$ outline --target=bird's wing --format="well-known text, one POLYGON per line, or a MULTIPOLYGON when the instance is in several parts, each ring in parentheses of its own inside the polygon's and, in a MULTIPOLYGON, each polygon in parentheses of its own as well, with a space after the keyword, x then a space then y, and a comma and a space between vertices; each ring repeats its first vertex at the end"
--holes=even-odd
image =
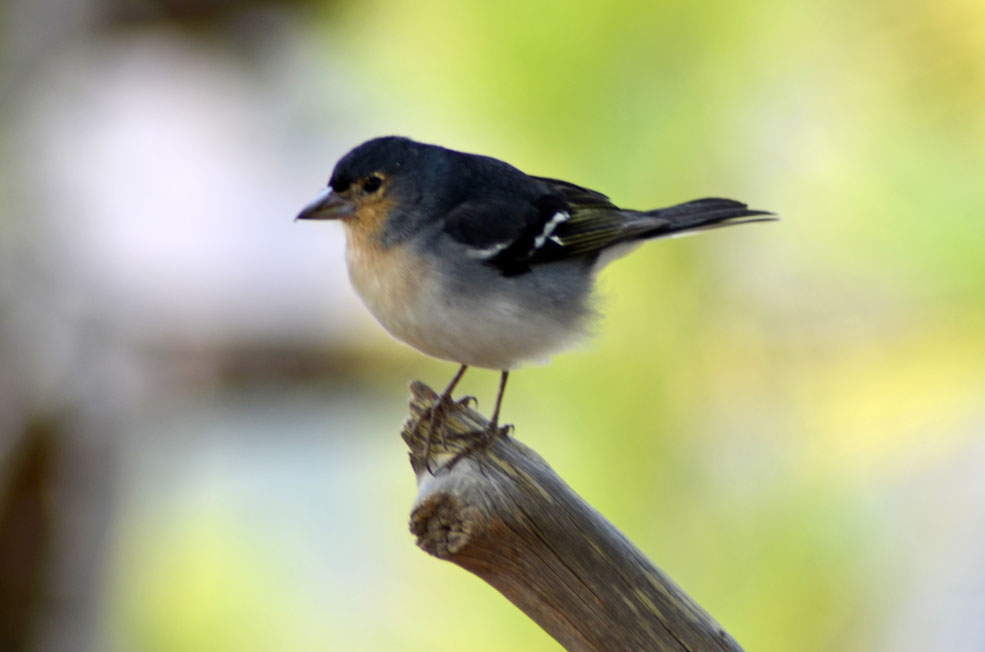
POLYGON ((530 270, 531 266, 574 257, 594 258, 597 253, 609 246, 635 238, 664 224, 665 220, 617 208, 605 195, 564 181, 536 177, 538 192, 525 197, 519 194, 465 202, 450 211, 445 220, 444 232, 467 247, 468 255, 483 260, 509 276, 520 274, 530 270))
POLYGON ((449 213, 446 219, 445 232, 468 248, 469 255, 484 261, 510 276, 527 272, 535 265, 573 258, 594 262, 603 250, 622 243, 748 222, 772 220, 771 213, 751 210, 743 203, 728 199, 706 198, 661 209, 639 211, 619 208, 601 193, 560 180, 534 177, 539 190, 534 199, 511 195, 463 203, 449 213))
POLYGON ((616 206, 605 194, 562 180, 538 176, 538 180, 548 185, 553 192, 563 197, 568 206, 569 218, 557 227, 553 234, 555 242, 561 246, 559 250, 540 252, 534 255, 535 263, 564 257, 585 256, 594 255, 608 247, 640 237, 644 234, 665 225, 666 220, 634 211, 624 210, 616 206))
POLYGON ((562 180, 545 177, 530 177, 544 184, 563 197, 571 204, 588 208, 592 206, 600 208, 618 209, 607 196, 599 192, 562 180))
POLYGON ((444 232, 452 238, 467 247, 467 255, 481 260, 500 269, 505 275, 513 275, 528 271, 537 256, 553 250, 560 246, 552 236, 558 225, 570 217, 570 209, 562 197, 548 193, 531 200, 522 196, 504 196, 464 202, 449 212, 445 217, 444 232))

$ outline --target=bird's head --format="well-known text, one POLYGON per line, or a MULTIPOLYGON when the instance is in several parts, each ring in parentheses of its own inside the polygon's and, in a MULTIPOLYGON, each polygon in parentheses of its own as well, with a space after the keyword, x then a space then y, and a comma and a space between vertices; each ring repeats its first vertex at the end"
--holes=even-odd
POLYGON ((390 136, 373 139, 357 146, 338 161, 329 180, 327 188, 298 214, 297 219, 314 220, 340 219, 349 230, 372 237, 385 245, 393 244, 412 234, 434 211, 434 205, 443 195, 443 187, 438 181, 450 164, 449 157, 453 152, 437 146, 421 144, 403 137, 390 136))

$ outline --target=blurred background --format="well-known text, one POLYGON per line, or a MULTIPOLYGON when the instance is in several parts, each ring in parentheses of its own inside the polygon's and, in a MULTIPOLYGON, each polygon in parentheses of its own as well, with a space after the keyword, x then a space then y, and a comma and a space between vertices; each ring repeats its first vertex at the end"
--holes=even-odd
MULTIPOLYGON (((604 191, 620 204, 644 209, 709 195, 732 197, 780 213, 783 221, 651 244, 602 274, 600 300, 608 315, 591 345, 513 374, 504 419, 750 650, 985 650, 985 9, 980 0, 823 2, 533 2, 174 0, 7 0, 0 22, 0 650, 145 651, 560 649, 553 641, 483 582, 416 549, 406 524, 416 488, 399 434, 412 377, 442 387, 456 369, 388 339, 348 287, 339 225, 291 221, 323 185, 339 155, 369 137, 393 133, 504 158, 530 173, 560 177, 604 191)), ((490 410, 497 374, 473 370, 461 388, 490 410)))

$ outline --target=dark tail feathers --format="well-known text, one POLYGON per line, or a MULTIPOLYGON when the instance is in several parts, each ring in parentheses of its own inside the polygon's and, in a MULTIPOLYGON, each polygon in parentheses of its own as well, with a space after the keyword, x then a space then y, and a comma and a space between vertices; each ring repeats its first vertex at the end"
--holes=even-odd
POLYGON ((663 237, 677 233, 690 232, 746 223, 772 221, 777 219, 772 212, 749 209, 746 204, 732 200, 720 198, 703 198, 665 208, 648 211, 642 214, 664 221, 661 225, 643 233, 638 237, 645 239, 663 237))

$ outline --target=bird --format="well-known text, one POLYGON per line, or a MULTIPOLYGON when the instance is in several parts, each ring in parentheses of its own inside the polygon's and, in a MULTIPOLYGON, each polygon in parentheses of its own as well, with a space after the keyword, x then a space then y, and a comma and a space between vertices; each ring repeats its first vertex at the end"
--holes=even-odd
POLYGON ((427 467, 438 408, 450 405, 453 392, 469 366, 500 371, 500 383, 491 420, 482 442, 509 433, 498 425, 508 374, 523 363, 542 361, 584 339, 597 313, 591 297, 598 270, 647 241, 722 227, 777 219, 772 212, 752 209, 740 201, 711 197, 645 211, 621 208, 600 192, 559 179, 529 175, 502 160, 424 143, 400 136, 383 136, 359 144, 337 161, 325 188, 299 212, 297 220, 340 220, 346 235, 346 261, 350 281, 373 317, 395 338, 432 357, 457 363, 460 367, 434 404, 424 455, 427 467))

